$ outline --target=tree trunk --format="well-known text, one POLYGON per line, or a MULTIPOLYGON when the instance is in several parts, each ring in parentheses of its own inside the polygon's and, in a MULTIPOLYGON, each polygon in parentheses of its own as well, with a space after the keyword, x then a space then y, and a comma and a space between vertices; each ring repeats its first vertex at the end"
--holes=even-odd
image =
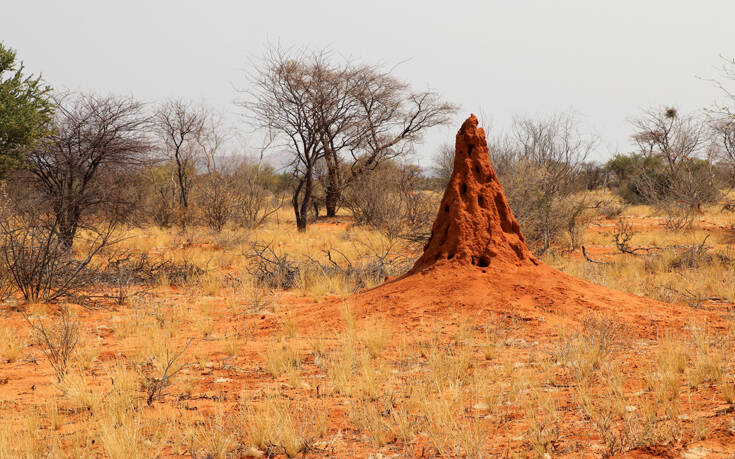
POLYGON ((325 191, 325 199, 326 217, 332 217, 336 216, 337 208, 341 199, 341 182, 339 172, 339 165, 335 154, 331 151, 325 155, 325 160, 327 167, 327 173, 325 191))
POLYGON ((341 193, 339 189, 332 188, 331 185, 326 188, 325 200, 326 216, 328 217, 332 217, 336 216, 336 212, 338 207, 339 202, 341 198, 341 193))
POLYGON ((305 174, 305 176, 299 183, 293 194, 292 201, 298 231, 302 232, 306 231, 308 222, 308 212, 311 201, 312 189, 312 170, 308 169, 305 174))
POLYGON ((77 205, 62 205, 58 207, 56 214, 56 227, 58 232, 59 238, 66 250, 71 250, 78 226, 80 211, 77 205))

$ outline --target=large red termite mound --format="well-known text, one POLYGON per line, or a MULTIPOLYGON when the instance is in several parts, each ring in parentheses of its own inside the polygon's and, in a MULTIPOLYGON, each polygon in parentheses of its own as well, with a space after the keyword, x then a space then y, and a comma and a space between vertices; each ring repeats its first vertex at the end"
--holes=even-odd
MULTIPOLYGON (((454 168, 450 181, 443 196, 431 236, 422 255, 409 272, 380 286, 353 296, 349 300, 358 315, 366 317, 376 314, 389 318, 407 328, 418 327, 442 316, 471 315, 481 320, 492 314, 520 320, 527 324, 529 334, 554 332, 561 325, 575 323, 589 313, 612 314, 629 325, 632 333, 641 336, 655 336, 662 328, 679 327, 691 319, 692 312, 686 308, 668 304, 610 289, 563 273, 537 260, 528 249, 520 228, 509 207, 503 190, 491 165, 484 130, 478 127, 478 120, 473 114, 463 124, 457 135, 454 168)), ((318 305, 315 314, 321 322, 335 317, 328 306, 318 305)))
POLYGON ((455 155, 453 172, 441 202, 431 235, 422 255, 408 274, 413 274, 444 260, 485 268, 493 264, 505 265, 538 264, 526 245, 518 223, 514 217, 508 204, 503 190, 491 165, 484 130, 478 127, 478 119, 472 114, 463 124, 456 137, 455 155))

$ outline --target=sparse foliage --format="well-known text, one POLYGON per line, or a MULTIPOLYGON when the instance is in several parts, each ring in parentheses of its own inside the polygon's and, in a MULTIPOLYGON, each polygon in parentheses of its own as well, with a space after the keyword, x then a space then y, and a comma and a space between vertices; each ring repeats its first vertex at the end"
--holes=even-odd
POLYGON ((581 216, 592 204, 585 195, 574 195, 583 190, 577 179, 583 163, 596 144, 596 139, 580 134, 573 113, 555 115, 544 119, 527 119, 517 118, 514 122, 510 136, 498 138, 491 142, 490 149, 491 159, 515 216, 518 220, 531 249, 539 254, 546 252, 561 234, 567 231, 574 245, 581 216))
POLYGON ((0 42, 0 108, 0 166, 0 180, 10 170, 22 167, 24 158, 23 149, 31 147, 48 133, 48 124, 52 117, 53 111, 53 103, 50 97, 51 88, 43 82, 40 76, 29 75, 25 74, 23 63, 16 62, 16 52, 0 42))
POLYGON ((119 170, 127 171, 144 163, 149 144, 146 137, 148 121, 142 112, 143 105, 129 97, 104 97, 89 95, 55 98, 57 108, 52 133, 27 153, 29 179, 43 198, 36 203, 47 207, 54 218, 53 225, 57 234, 67 249, 71 248, 77 229, 85 227, 85 220, 90 214, 130 204, 120 200, 119 181, 105 179, 119 170))
POLYGON ((25 215, 14 214, 9 208, 0 209, 0 269, 7 277, 6 281, 17 291, 21 293, 27 302, 52 302, 62 298, 72 298, 94 281, 97 269, 94 264, 94 259, 111 241, 114 225, 108 224, 100 228, 92 227, 86 228, 83 239, 84 248, 77 255, 67 247, 66 235, 61 234, 53 222, 45 221, 45 216, 29 209, 25 209, 25 215))
POLYGON ((41 344, 43 351, 54 371, 58 382, 62 382, 67 374, 69 359, 74 351, 79 341, 79 325, 76 319, 72 315, 68 307, 60 308, 54 324, 50 326, 40 319, 33 319, 27 316, 26 319, 31 328, 33 336, 38 343, 41 344))

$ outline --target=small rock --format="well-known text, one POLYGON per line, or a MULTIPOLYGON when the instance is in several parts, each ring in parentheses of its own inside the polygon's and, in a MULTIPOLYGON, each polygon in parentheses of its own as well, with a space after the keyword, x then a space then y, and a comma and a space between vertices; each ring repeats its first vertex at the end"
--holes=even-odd
POLYGON ((262 451, 254 447, 250 446, 243 454, 244 457, 261 457, 265 454, 262 451))
POLYGON ((696 446, 682 453, 682 458, 687 459, 698 459, 706 457, 712 452, 701 446, 696 446))

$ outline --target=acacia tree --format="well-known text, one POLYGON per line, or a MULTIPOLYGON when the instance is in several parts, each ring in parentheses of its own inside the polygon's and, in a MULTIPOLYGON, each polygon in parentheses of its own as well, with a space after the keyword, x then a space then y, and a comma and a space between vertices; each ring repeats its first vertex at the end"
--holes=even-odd
POLYGON ((120 170, 127 170, 144 162, 149 148, 147 133, 149 119, 143 113, 143 105, 130 97, 80 95, 69 97, 56 97, 55 102, 57 108, 50 134, 27 154, 28 168, 33 181, 49 206, 55 219, 54 225, 66 248, 70 247, 84 215, 98 208, 115 202, 120 194, 113 180, 101 180, 107 175, 120 170))
POLYGON ((0 178, 9 170, 19 167, 22 163, 23 149, 28 148, 45 135, 53 112, 53 104, 50 98, 51 88, 43 83, 40 76, 25 75, 23 65, 16 62, 16 55, 15 51, 6 47, 0 41, 0 178))
POLYGON ((201 152, 201 143, 205 126, 207 124, 209 115, 203 107, 197 106, 190 101, 178 100, 168 100, 160 105, 154 115, 154 124, 161 143, 161 148, 165 155, 174 162, 179 204, 184 213, 188 213, 189 203, 189 195, 192 183, 192 176, 195 170, 196 162, 201 152))
POLYGON ((705 145, 707 137, 704 123, 692 115, 679 113, 677 109, 673 107, 663 108, 647 109, 640 117, 633 119, 631 123, 636 131, 632 138, 643 155, 661 157, 671 174, 676 174, 691 159, 697 156, 705 145))
POLYGON ((299 230, 305 230, 307 223, 307 215, 313 195, 316 169, 323 164, 325 171, 322 178, 328 217, 334 215, 344 189, 363 173, 374 169, 385 160, 406 154, 427 128, 447 122, 455 107, 440 100, 437 94, 431 91, 412 92, 408 86, 377 67, 349 63, 333 64, 327 51, 303 52, 292 56, 278 49, 270 51, 252 79, 253 89, 248 92, 249 99, 241 104, 248 112, 257 127, 274 131, 286 141, 284 145, 294 157, 290 165, 296 184, 291 198, 299 230))
POLYGON ((253 89, 249 92, 250 100, 241 104, 248 110, 253 121, 256 126, 273 132, 285 141, 284 147, 289 149, 293 157, 289 165, 295 183, 293 188, 291 202, 299 231, 305 231, 307 226, 307 215, 312 197, 314 185, 314 171, 318 161, 324 157, 324 149, 320 137, 316 104, 320 102, 315 95, 319 85, 327 85, 319 65, 324 59, 324 55, 314 55, 310 57, 317 65, 308 66, 297 60, 290 59, 279 50, 271 50, 266 56, 261 67, 257 68, 253 81, 253 89))
POLYGON ((719 197, 719 191, 714 180, 715 176, 710 159, 712 152, 711 144, 712 138, 703 119, 690 114, 682 114, 672 107, 646 110, 641 117, 632 120, 632 124, 636 130, 632 137, 644 157, 660 159, 665 167, 659 172, 640 173, 634 185, 644 200, 654 206, 664 214, 666 227, 676 229, 691 225, 695 212, 701 212, 701 204, 716 201, 719 197))

